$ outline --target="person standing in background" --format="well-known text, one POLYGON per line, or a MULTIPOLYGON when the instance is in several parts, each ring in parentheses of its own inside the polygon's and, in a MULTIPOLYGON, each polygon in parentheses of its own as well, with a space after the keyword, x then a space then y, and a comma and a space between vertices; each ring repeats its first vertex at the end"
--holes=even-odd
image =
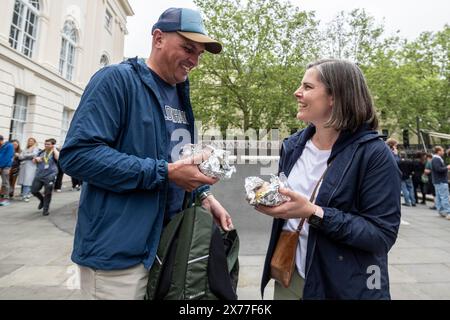
POLYGON ((435 198, 435 205, 438 212, 442 217, 446 217, 450 221, 450 212, 449 193, 448 176, 448 172, 450 168, 450 165, 446 165, 443 159, 444 153, 444 149, 440 146, 436 146, 434 149, 434 153, 432 161, 432 168, 431 173, 436 195, 435 198))
POLYGON ((27 141, 26 149, 23 150, 19 156, 20 164, 20 169, 18 181, 18 184, 21 185, 21 196, 23 201, 29 202, 31 195, 31 187, 35 176, 36 170, 36 164, 32 160, 38 155, 39 151, 36 139, 30 136, 27 141))
POLYGON ((56 140, 52 138, 45 140, 45 149, 40 152, 37 157, 32 160, 37 166, 36 174, 32 186, 32 194, 37 197, 40 201, 38 208, 38 210, 43 209, 43 215, 45 216, 49 214, 49 208, 52 196, 52 193, 56 176, 58 171, 56 163, 59 157, 59 151, 55 148, 56 140), (43 186, 44 188, 44 196, 39 192, 43 186))
POLYGON ((400 169, 402 173, 401 182, 401 188, 404 199, 404 203, 401 205, 410 206, 416 206, 416 198, 415 200, 412 178, 414 171, 414 166, 413 161, 407 158, 406 152, 402 151, 400 154, 400 161, 398 164, 400 169))
POLYGON ((9 196, 11 200, 14 196, 15 187, 17 179, 19 174, 20 168, 20 161, 19 156, 21 152, 20 144, 18 140, 14 139, 10 141, 12 142, 14 148, 14 152, 13 161, 11 166, 10 175, 9 180, 10 178, 10 189, 9 196))
POLYGON ((434 202, 435 200, 435 191, 432 179, 432 173, 431 175, 432 165, 432 160, 433 156, 430 152, 426 154, 426 158, 423 181, 424 180, 426 184, 426 193, 432 195, 433 197, 433 205, 428 209, 435 210, 436 210, 436 207, 434 202))
POLYGON ((12 164, 14 153, 14 149, 13 144, 7 141, 4 141, 4 137, 0 134, 0 173, 2 182, 1 186, 0 197, 0 206, 6 206, 10 204, 9 200, 10 186, 10 182, 9 175, 12 164))
POLYGON ((412 179, 414 190, 414 194, 416 202, 419 203, 418 191, 418 189, 420 189, 422 196, 422 200, 420 203, 426 205, 426 185, 422 178, 423 178, 425 168, 426 158, 426 153, 422 152, 417 152, 416 155, 415 159, 413 161, 413 166, 414 170, 413 174, 412 179))

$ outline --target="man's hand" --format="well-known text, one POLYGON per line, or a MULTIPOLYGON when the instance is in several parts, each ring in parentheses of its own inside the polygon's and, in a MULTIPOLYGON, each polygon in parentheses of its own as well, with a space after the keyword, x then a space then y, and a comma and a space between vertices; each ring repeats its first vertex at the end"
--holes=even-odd
MULTIPOLYGON (((202 159, 197 157, 190 157, 185 159, 176 161, 176 162, 168 164, 168 177, 170 181, 172 181, 185 190, 190 192, 200 186, 205 184, 212 185, 216 183, 218 179, 211 178, 206 176, 199 171, 197 163, 201 163, 202 159)), ((198 155, 201 157, 203 155, 198 155)))
POLYGON ((321 216, 323 215, 323 210, 319 207, 313 204, 305 197, 294 191, 284 188, 280 188, 279 191, 282 195, 288 196, 291 200, 284 203, 280 205, 275 207, 271 207, 260 205, 258 205, 255 209, 260 212, 275 218, 289 219, 294 218, 309 218, 317 209, 317 213, 321 216))
POLYGON ((39 163, 42 162, 42 157, 35 157, 32 161, 35 163, 39 163))
POLYGON ((215 199, 213 195, 210 195, 202 201, 202 205, 203 207, 211 212, 216 222, 221 225, 222 229, 226 231, 230 231, 234 228, 231 217, 224 207, 215 199))

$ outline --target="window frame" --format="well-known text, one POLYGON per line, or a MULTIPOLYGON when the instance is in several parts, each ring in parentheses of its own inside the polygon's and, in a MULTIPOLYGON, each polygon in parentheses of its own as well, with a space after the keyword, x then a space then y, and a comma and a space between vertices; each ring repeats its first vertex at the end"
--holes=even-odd
POLYGON ((64 143, 69 129, 73 114, 73 110, 72 110, 68 108, 64 107, 62 115, 61 128, 61 132, 60 137, 61 145, 64 143))
POLYGON ((29 96, 26 95, 20 92, 15 92, 14 101, 11 117, 9 132, 9 140, 16 139, 22 144, 24 143, 25 133, 25 126, 27 122, 28 110, 29 100, 29 96))
POLYGON ((61 34, 61 43, 59 59, 59 72, 61 76, 70 81, 74 80, 73 79, 76 62, 76 55, 78 39, 78 32, 76 26, 74 22, 70 20, 66 20, 63 27, 61 34))
POLYGON ((8 39, 11 48, 32 59, 37 46, 39 29, 40 9, 40 0, 15 0, 14 5, 13 13, 10 25, 10 31, 8 39), (19 6, 19 11, 15 11, 18 4, 19 6), (16 20, 17 23, 13 22, 16 20))

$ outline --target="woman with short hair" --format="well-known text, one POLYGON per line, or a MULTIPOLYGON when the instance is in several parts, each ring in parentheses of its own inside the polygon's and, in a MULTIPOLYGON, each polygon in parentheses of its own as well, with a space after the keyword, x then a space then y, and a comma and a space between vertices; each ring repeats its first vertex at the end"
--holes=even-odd
POLYGON ((270 263, 277 242, 282 230, 295 231, 301 220, 305 219, 300 233, 295 260, 295 269, 288 289, 275 281, 274 299, 390 299, 388 271, 388 253, 396 240, 400 222, 400 173, 392 153, 377 132, 378 120, 364 76, 358 66, 345 60, 328 59, 318 61, 308 65, 300 87, 294 93, 298 103, 297 119, 309 124, 307 128, 289 137, 283 141, 280 157, 279 172, 284 172, 292 189, 279 189, 291 200, 276 207, 257 206, 257 210, 274 218, 270 242, 266 257, 261 286, 262 293, 270 278, 270 263), (308 201, 317 185, 315 200, 308 201))

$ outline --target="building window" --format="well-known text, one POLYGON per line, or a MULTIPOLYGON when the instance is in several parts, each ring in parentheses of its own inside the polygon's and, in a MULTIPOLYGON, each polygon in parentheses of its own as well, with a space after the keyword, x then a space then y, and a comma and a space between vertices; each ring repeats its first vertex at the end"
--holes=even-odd
POLYGON ((10 32, 9 40, 10 46, 25 55, 31 58, 32 56, 36 41, 38 23, 39 11, 39 0, 16 0, 15 2, 10 32))
POLYGON ((66 108, 64 108, 62 117, 61 132, 61 145, 63 144, 67 135, 67 133, 69 129, 70 123, 72 116, 72 112, 70 109, 66 108))
POLYGON ((106 10, 105 17, 105 28, 109 31, 111 32, 112 28, 112 14, 108 11, 110 10, 106 10))
POLYGON ((16 93, 14 100, 13 111, 10 128, 10 135, 9 139, 17 139, 22 145, 24 142, 24 129, 26 121, 27 114, 28 96, 18 93, 16 93))
POLYGON ((63 77, 69 80, 72 80, 75 63, 75 54, 77 39, 77 33, 75 25, 72 21, 66 21, 62 33, 62 38, 60 55, 59 72, 63 77))
POLYGON ((100 62, 100 66, 101 68, 106 66, 109 65, 109 59, 107 55, 105 54, 104 53, 101 57, 100 62))

